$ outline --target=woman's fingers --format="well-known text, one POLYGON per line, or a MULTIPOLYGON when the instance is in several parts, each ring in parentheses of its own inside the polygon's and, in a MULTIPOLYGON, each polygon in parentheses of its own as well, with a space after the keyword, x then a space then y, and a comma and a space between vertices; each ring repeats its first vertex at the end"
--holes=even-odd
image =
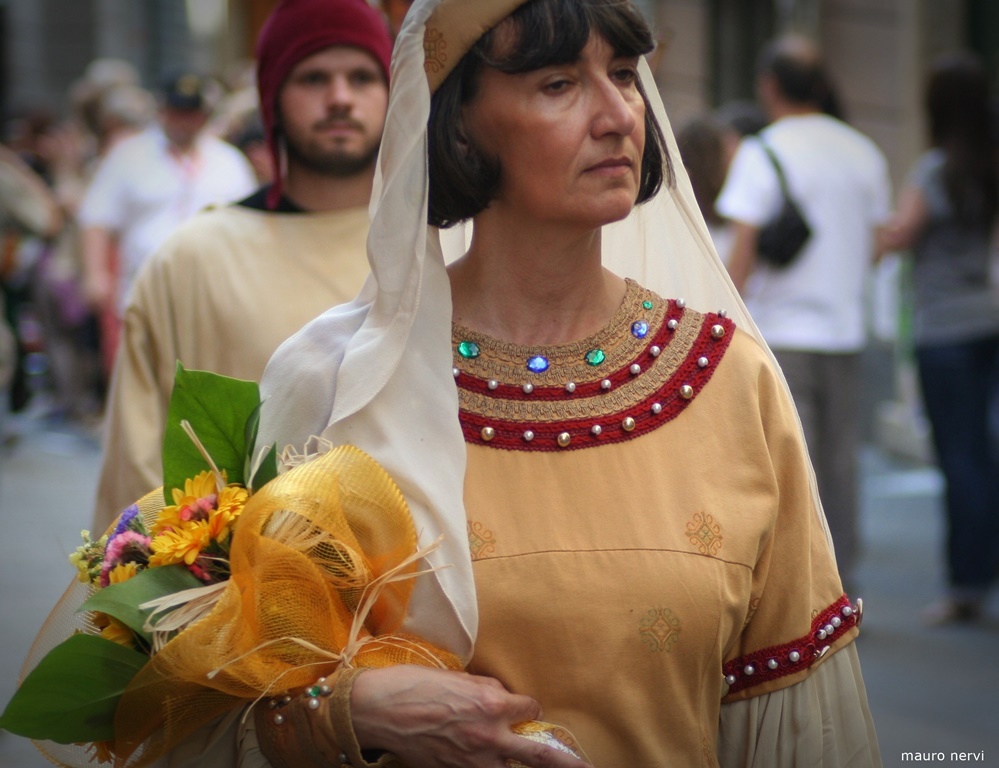
POLYGON ((530 697, 511 693, 493 678, 412 666, 397 666, 387 668, 367 670, 356 679, 351 697, 351 706, 354 729, 362 748, 387 749, 413 768, 459 766, 466 768, 500 768, 509 759, 515 759, 533 768, 583 768, 586 764, 554 749, 517 736, 511 730, 512 724, 542 718, 540 703, 530 697))

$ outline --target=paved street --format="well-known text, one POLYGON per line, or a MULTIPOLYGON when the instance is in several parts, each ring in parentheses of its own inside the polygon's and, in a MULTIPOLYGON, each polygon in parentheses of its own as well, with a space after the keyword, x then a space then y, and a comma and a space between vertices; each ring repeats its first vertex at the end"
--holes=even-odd
MULTIPOLYGON (((988 621, 982 626, 927 629, 919 623, 918 610, 938 593, 941 582, 939 499, 940 478, 933 468, 899 462, 870 449, 864 453, 863 521, 866 552, 860 576, 865 604, 865 619, 860 646, 869 695, 878 727, 885 766, 902 766, 904 752, 924 753, 922 759, 940 765, 999 765, 999 602, 993 600, 988 621), (964 760, 951 760, 951 752, 969 753, 964 760), (925 753, 942 753, 945 757, 932 759, 925 753)), ((47 613, 73 575, 65 557, 79 544, 79 531, 87 526, 98 458, 96 441, 79 433, 32 423, 20 426, 23 436, 0 454, 0 515, 5 531, 0 543, 0 706, 10 698, 22 659, 47 613)), ((26 740, 0 733, 0 768, 40 768, 48 765, 26 740)))

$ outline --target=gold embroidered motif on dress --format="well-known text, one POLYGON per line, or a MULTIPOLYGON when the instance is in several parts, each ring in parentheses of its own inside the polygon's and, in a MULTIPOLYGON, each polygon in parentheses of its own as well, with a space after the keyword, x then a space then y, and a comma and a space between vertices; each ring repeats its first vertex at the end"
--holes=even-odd
POLYGON ((752 620, 759 606, 760 601, 760 597, 754 597, 750 600, 749 607, 743 627, 747 627, 752 620))
POLYGON ((722 547, 723 539, 720 526, 710 514, 698 512, 686 526, 686 532, 692 544, 698 547, 699 553, 715 556, 722 547))
POLYGON ((425 60, 424 65, 425 71, 429 73, 436 73, 441 71, 448 58, 446 50, 447 43, 442 33, 439 29, 431 27, 427 27, 425 32, 424 43, 425 60))
POLYGON ((467 532, 472 561, 475 561, 487 555, 493 554, 495 550, 495 536, 493 532, 488 529, 484 528, 480 522, 472 521, 467 521, 467 532))
POLYGON ((662 653, 668 653, 679 639, 681 631, 681 625, 680 621, 669 608, 654 608, 649 611, 640 622, 639 631, 641 638, 652 650, 662 653))

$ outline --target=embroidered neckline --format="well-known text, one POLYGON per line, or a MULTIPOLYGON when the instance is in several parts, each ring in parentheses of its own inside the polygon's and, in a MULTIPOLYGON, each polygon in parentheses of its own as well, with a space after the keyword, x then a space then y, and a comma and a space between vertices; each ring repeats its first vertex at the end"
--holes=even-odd
POLYGON ((595 335, 569 344, 529 346, 507 343, 455 324, 452 329, 455 379, 459 389, 460 415, 466 442, 516 450, 558 450, 582 448, 633 438, 677 416, 706 384, 729 343, 735 325, 721 313, 703 315, 687 308, 683 299, 666 300, 629 280, 626 295, 610 323, 595 335), (542 356, 547 364, 529 369, 527 362, 542 356))

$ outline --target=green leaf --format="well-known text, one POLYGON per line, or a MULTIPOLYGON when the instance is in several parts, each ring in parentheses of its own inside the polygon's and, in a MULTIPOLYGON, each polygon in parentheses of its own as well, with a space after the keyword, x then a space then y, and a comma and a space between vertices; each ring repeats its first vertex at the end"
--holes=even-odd
POLYGON ((180 565, 172 565, 145 569, 126 581, 108 586, 95 592, 80 607, 79 611, 98 611, 112 616, 127 626, 148 642, 151 634, 142 629, 150 611, 137 608, 143 603, 185 590, 205 586, 188 569, 180 565))
POLYGON ((184 481, 211 467, 181 425, 182 420, 188 421, 209 455, 219 469, 226 470, 229 483, 245 484, 244 469, 247 455, 253 446, 247 444, 247 425, 260 402, 259 389, 255 382, 236 379, 204 371, 187 370, 178 362, 174 385, 168 409, 163 449, 164 498, 167 504, 173 504, 172 488, 184 488, 184 481))
POLYGON ((267 448, 267 451, 251 480, 251 488, 254 493, 277 476, 278 472, 276 444, 273 444, 267 448))
POLYGON ((248 417, 245 426, 245 444, 247 447, 244 465, 244 476, 247 480, 247 486, 251 485, 252 464, 254 459, 253 453, 256 442, 259 426, 262 403, 258 403, 248 417))
POLYGON ((122 693, 136 674, 149 660, 147 655, 95 635, 76 634, 51 650, 23 681, 0 717, 0 728, 25 737, 65 744, 109 740, 113 738, 113 722, 115 710, 122 693))

